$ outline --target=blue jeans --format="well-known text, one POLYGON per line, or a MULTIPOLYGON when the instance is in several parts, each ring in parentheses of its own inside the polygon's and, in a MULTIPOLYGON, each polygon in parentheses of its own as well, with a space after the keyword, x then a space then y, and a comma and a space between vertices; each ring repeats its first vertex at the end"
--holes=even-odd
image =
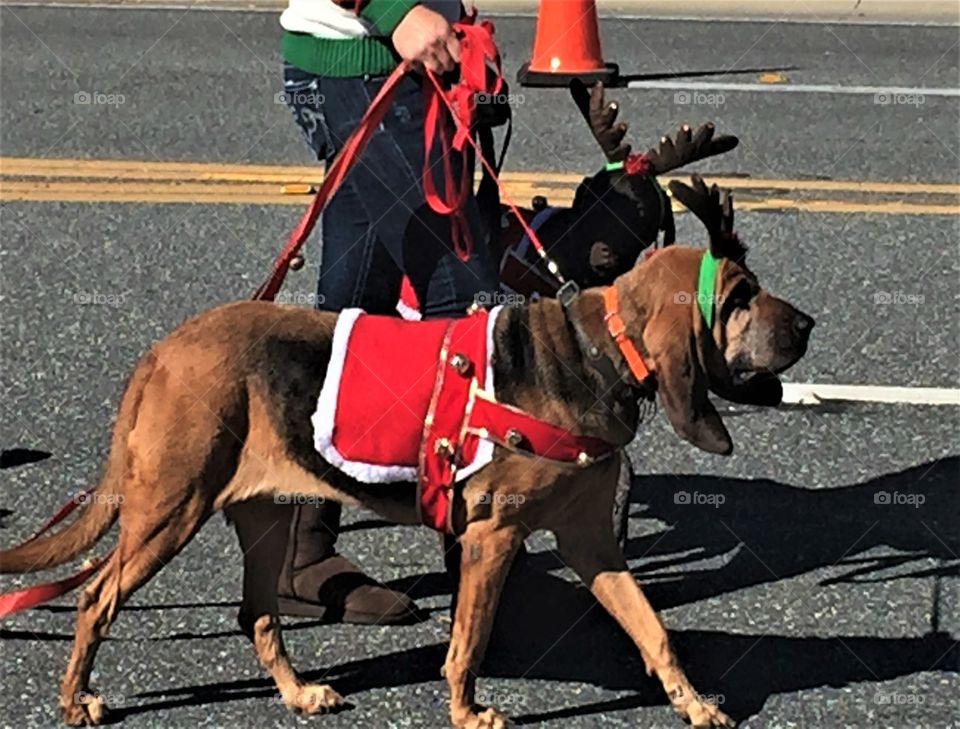
MULTIPOLYGON (((399 84, 392 103, 375 133, 320 217, 322 249, 318 290, 318 308, 337 311, 347 307, 360 307, 371 313, 394 314, 403 274, 408 275, 425 317, 461 316, 479 293, 499 290, 498 276, 473 192, 468 195, 465 212, 475 246, 469 260, 462 262, 452 250, 449 218, 432 212, 425 202, 422 181, 424 146, 424 102, 420 78, 409 74, 399 84)), ((284 84, 287 102, 316 157, 329 164, 358 123, 385 79, 381 77, 334 78, 318 76, 288 64, 284 68, 284 84)), ((430 159, 436 189, 443 191, 442 164, 438 149, 434 149, 430 159)), ((454 156, 454 179, 460 179, 459 155, 454 156)))

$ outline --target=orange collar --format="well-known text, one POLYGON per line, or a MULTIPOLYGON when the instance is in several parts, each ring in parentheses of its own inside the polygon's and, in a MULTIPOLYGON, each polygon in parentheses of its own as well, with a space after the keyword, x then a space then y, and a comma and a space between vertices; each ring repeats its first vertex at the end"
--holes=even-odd
POLYGON ((605 288, 603 293, 605 313, 604 318, 609 333, 616 343, 630 370, 630 371, 640 384, 651 375, 651 370, 647 366, 641 354, 626 334, 626 327, 620 315, 618 294, 615 285, 610 285, 605 288))

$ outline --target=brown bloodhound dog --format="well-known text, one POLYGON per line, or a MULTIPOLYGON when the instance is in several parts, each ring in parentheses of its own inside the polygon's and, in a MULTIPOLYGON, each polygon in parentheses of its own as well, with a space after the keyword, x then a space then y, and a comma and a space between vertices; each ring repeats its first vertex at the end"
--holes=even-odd
MULTIPOLYGON (((96 496, 74 523, 52 536, 0 553, 2 572, 29 572, 65 563, 98 540, 119 517, 119 541, 108 561, 79 597, 75 640, 60 692, 60 704, 67 723, 96 724, 104 718, 105 704, 88 686, 96 650, 122 605, 184 547, 213 513, 223 509, 235 525, 244 554, 243 600, 238 620, 287 705, 311 713, 336 709, 344 701, 331 686, 304 683, 293 669, 281 639, 275 589, 287 542, 289 508, 276 502, 279 491, 364 505, 401 524, 418 521, 414 484, 361 484, 329 466, 313 447, 310 417, 325 375, 336 314, 256 301, 219 306, 190 320, 152 347, 136 366, 121 401, 109 457, 96 496)), ((806 350, 812 319, 764 290, 744 262, 744 252, 718 202, 697 180, 697 190, 675 186, 673 193, 697 206, 711 233, 711 252, 720 259, 716 277, 717 307, 713 327, 705 326, 692 292, 696 292, 702 250, 674 245, 641 262, 614 282, 628 335, 655 374, 642 384, 633 380, 605 324, 601 289, 586 289, 565 309, 554 299, 504 309, 496 323, 494 357, 496 396, 543 419, 621 447, 631 441, 638 423, 638 398, 657 395, 676 432, 706 452, 731 453, 731 438, 708 397, 709 390, 740 400, 773 404, 779 397, 774 376, 796 362, 806 350)), ((611 514, 620 458, 609 458, 585 467, 549 462, 499 447, 492 463, 466 480, 454 516, 463 551, 458 605, 444 669, 450 692, 450 719, 455 727, 504 727, 508 719, 495 709, 475 706, 475 680, 491 630, 502 584, 516 550, 530 530, 547 529, 555 533, 559 552, 636 644, 649 672, 656 674, 675 710, 697 727, 733 725, 731 720, 694 690, 672 652, 665 628, 629 571, 611 531, 611 514), (481 493, 525 498, 474 498, 481 493)))

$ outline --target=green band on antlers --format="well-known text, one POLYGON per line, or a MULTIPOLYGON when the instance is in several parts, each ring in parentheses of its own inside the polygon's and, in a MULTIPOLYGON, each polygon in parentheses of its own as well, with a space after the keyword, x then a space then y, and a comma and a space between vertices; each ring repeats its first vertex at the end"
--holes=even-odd
POLYGON ((699 271, 699 277, 697 295, 697 302, 707 326, 712 328, 714 318, 715 304, 716 277, 720 260, 708 250, 703 254, 699 271))

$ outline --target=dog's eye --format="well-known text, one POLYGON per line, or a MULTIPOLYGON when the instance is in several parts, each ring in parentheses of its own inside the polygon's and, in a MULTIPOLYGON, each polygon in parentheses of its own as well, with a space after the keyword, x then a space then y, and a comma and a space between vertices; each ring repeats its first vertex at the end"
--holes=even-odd
POLYGON ((744 309, 748 308, 754 295, 754 289, 748 280, 743 279, 735 285, 728 296, 727 304, 729 308, 739 308, 744 309))

